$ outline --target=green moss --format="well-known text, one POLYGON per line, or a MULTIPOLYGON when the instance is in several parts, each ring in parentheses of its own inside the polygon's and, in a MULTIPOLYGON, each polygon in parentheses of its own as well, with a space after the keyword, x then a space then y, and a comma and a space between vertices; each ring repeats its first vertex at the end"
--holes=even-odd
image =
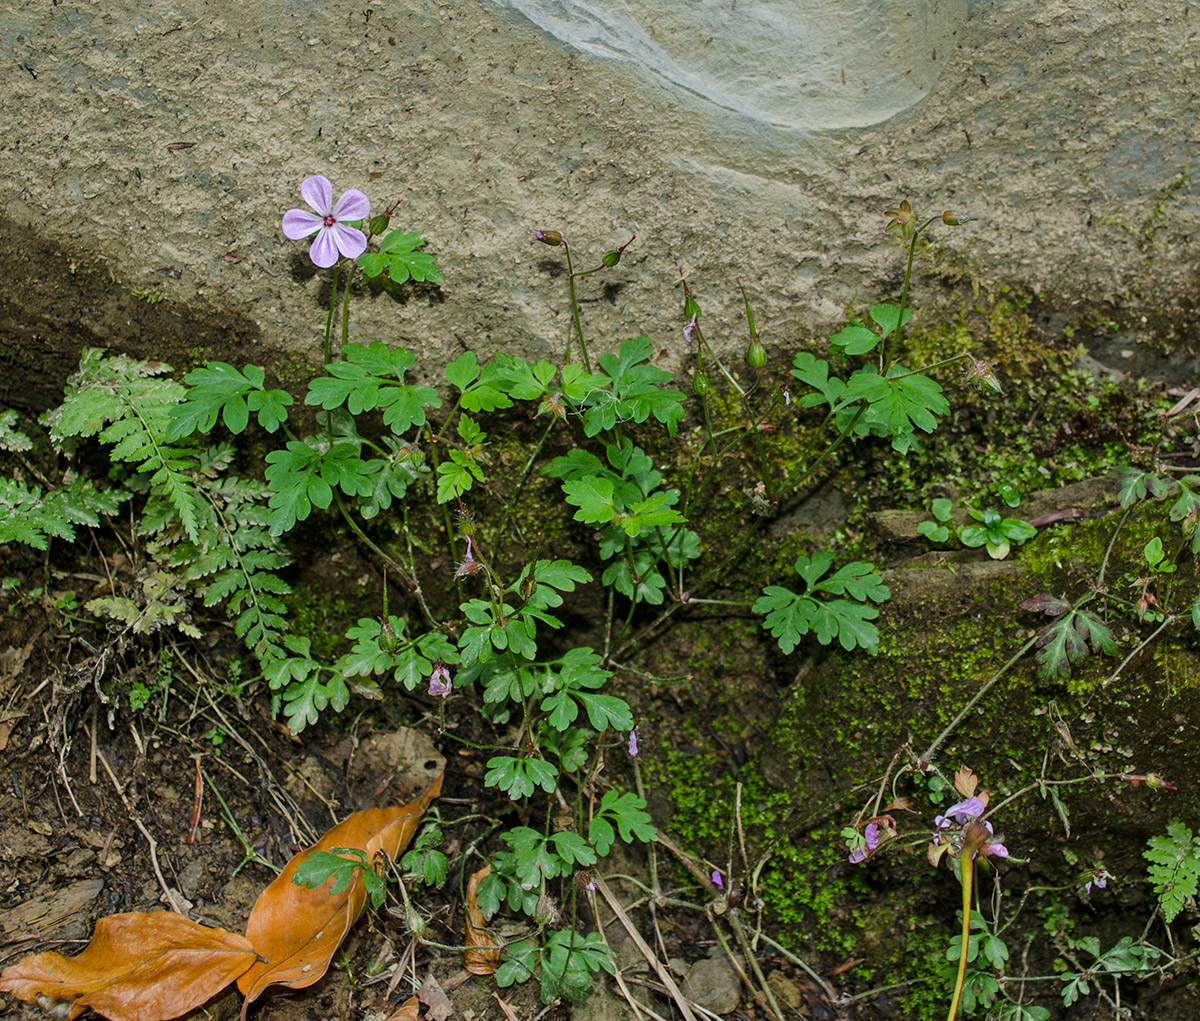
POLYGON ((318 594, 309 586, 298 586, 285 600, 293 633, 310 639, 312 657, 320 662, 331 663, 345 650, 345 631, 354 618, 348 602, 344 597, 329 598, 318 594))
MULTIPOLYGON (((758 892, 773 929, 778 927, 780 942, 792 947, 806 946, 844 956, 851 954, 856 940, 857 919, 847 918, 840 905, 861 895, 861 876, 858 872, 830 873, 844 856, 836 829, 813 830, 802 844, 789 840, 788 824, 796 813, 789 793, 770 789, 752 761, 741 770, 741 825, 748 849, 758 857, 748 863, 751 873, 758 869, 758 892)), ((744 890, 750 880, 740 856, 734 807, 738 802, 737 783, 722 762, 713 757, 683 753, 664 746, 662 758, 650 768, 671 803, 671 834, 684 848, 703 855, 726 871, 732 859, 732 877, 744 890)))

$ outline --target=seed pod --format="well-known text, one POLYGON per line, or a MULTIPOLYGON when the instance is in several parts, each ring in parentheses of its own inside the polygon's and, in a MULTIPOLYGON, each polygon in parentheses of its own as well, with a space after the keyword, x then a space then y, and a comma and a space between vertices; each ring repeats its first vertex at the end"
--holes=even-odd
POLYGON ((711 380, 707 373, 702 369, 697 369, 693 379, 693 392, 699 396, 705 396, 711 391, 711 380))
POLYGON ((766 364, 766 354, 765 349, 756 337, 752 337, 747 349, 746 356, 746 360, 750 366, 756 369, 760 369, 766 364))

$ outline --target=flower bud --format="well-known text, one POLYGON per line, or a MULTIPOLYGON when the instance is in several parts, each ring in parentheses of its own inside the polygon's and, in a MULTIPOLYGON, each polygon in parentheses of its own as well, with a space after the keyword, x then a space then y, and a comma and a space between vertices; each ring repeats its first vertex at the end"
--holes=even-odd
POLYGON ((555 247, 560 246, 564 243, 563 235, 558 231, 550 231, 534 230, 534 239, 544 244, 555 247))
POLYGON ((370 218, 369 225, 369 232, 371 236, 377 236, 383 234, 388 228, 390 221, 390 217, 386 214, 378 214, 370 218))
POLYGON ((426 929, 426 923, 422 916, 414 910, 410 908, 407 913, 407 927, 412 936, 419 940, 422 938, 426 929))
POLYGON ((380 620, 380 631, 379 644, 382 649, 390 655, 394 654, 400 645, 400 640, 389 620, 385 617, 380 620))
POLYGON ((940 216, 943 223, 949 226, 957 226, 970 221, 974 218, 965 214, 961 214, 951 210, 947 210, 940 216))
POLYGON ((711 380, 707 373, 702 369, 697 369, 693 379, 693 393, 699 396, 705 396, 711 391, 711 380))
POLYGON ((607 251, 602 258, 603 265, 607 268, 613 268, 618 264, 626 248, 636 240, 636 234, 634 234, 629 241, 614 250, 607 251))
POLYGON ((756 337, 752 337, 747 349, 746 356, 746 360, 749 365, 756 369, 760 369, 766 364, 766 354, 765 349, 756 337))

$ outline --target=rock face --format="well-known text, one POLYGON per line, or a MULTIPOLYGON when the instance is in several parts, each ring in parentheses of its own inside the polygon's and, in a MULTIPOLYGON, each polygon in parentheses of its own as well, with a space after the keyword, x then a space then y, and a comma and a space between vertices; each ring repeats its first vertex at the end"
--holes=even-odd
POLYGON ((397 0, 393 3, 210 0, 201 10, 180 0, 85 0, 55 5, 5 1, 0 11, 4 136, 0 154, 0 200, 7 216, 69 251, 101 256, 128 286, 145 295, 209 304, 254 319, 266 344, 314 356, 320 350, 326 278, 313 273, 303 245, 283 239, 279 222, 312 172, 367 192, 377 210, 403 196, 395 225, 423 230, 446 275, 443 285, 411 287, 403 300, 365 296, 354 339, 382 339, 420 350, 426 367, 471 345, 486 356, 499 347, 538 358, 562 351, 569 323, 560 251, 529 245, 531 228, 562 229, 585 266, 638 233, 620 267, 586 279, 581 294, 585 325, 597 347, 640 332, 652 336, 668 368, 685 360, 677 267, 683 266, 705 309, 711 340, 737 350, 745 337, 734 275, 745 282, 768 343, 796 344, 828 331, 850 303, 884 298, 895 286, 900 253, 882 241, 883 210, 907 196, 920 212, 963 209, 980 219, 961 228, 938 228, 944 266, 1072 300, 1171 295, 1191 273, 1180 246, 1200 225, 1200 197, 1183 172, 1197 150, 1196 13, 1171 1, 893 0, 847 4, 772 0, 601 3, 576 0, 397 0))
POLYGON ((864 127, 880 123, 915 104, 930 92, 943 65, 929 58, 929 46, 954 38, 966 18, 967 0, 905 0, 798 4, 791 0, 708 0, 683 4, 670 0, 639 0, 634 4, 596 0, 491 0, 498 6, 513 9, 567 46, 593 56, 626 61, 633 73, 644 72, 648 80, 656 79, 747 124, 761 124, 766 129, 831 129, 864 127))

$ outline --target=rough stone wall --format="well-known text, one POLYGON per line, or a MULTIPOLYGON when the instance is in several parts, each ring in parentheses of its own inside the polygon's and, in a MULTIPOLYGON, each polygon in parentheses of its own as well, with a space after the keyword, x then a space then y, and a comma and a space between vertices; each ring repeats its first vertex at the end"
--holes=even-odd
POLYGON ((320 345, 321 282, 278 224, 310 172, 368 192, 376 208, 403 196, 396 223, 425 231, 447 277, 440 289, 416 288, 407 304, 379 297, 355 337, 408 344, 436 359, 471 345, 484 354, 500 347, 537 357, 560 351, 567 331, 565 288, 557 252, 529 243, 532 227, 561 229, 584 259, 639 235, 619 269, 583 284, 584 317, 596 344, 644 332, 661 344, 668 365, 683 359, 677 266, 683 266, 705 306, 712 340, 742 346, 735 275, 746 283, 768 341, 791 342, 825 330, 851 301, 876 298, 894 282, 898 253, 881 241, 882 210, 906 195, 919 210, 961 209, 981 219, 943 236, 948 259, 980 277, 1047 291, 1062 301, 1150 300, 1184 289, 1195 276, 1189 241, 1200 225, 1200 191, 1189 179, 1151 220, 1165 190, 1200 153, 1200 13, 1170 0, 899 0, 861 5, 740 0, 597 4, 613 33, 622 19, 665 55, 658 68, 636 45, 558 40, 551 15, 594 21, 582 3, 401 0, 375 5, 341 0, 14 2, 1 2, 0 198, 6 215, 66 248, 101 257, 132 288, 235 311, 258 322, 265 343, 316 354, 320 345), (810 62, 784 60, 789 36, 810 62), (672 81, 670 68, 690 69, 688 81, 672 81))

